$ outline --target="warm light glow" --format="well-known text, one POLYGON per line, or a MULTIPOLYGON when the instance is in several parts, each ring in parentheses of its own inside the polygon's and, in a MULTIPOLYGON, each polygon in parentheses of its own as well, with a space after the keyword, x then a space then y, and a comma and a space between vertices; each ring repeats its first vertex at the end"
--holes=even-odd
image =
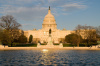
POLYGON ((41 50, 44 52, 48 52, 48 50, 46 49, 41 50))
POLYGON ((45 35, 45 32, 44 33, 45 35))

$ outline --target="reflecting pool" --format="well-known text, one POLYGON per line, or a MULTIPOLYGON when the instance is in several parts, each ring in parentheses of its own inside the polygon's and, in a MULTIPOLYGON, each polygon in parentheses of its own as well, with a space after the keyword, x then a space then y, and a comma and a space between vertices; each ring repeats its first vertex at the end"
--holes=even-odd
POLYGON ((8 51, 0 51, 0 66, 100 66, 100 51, 90 50, 92 51, 86 50, 52 50, 44 49, 42 50, 24 50, 8 51))

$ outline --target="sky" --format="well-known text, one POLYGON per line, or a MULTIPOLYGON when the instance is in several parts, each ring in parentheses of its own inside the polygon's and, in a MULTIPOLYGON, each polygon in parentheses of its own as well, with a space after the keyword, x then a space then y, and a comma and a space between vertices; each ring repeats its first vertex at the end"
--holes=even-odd
POLYGON ((48 13, 49 5, 51 9, 51 12, 54 16, 57 24, 57 28, 60 29, 66 28, 64 29, 69 30, 74 30, 76 26, 80 24, 81 25, 95 26, 94 27, 100 26, 100 0, 0 0, 0 17, 7 15, 10 15, 14 16, 14 17, 17 21, 19 23, 23 26, 21 27, 19 27, 23 30, 33 30, 34 28, 39 29, 43 28, 42 27, 42 25, 45 15, 48 13))

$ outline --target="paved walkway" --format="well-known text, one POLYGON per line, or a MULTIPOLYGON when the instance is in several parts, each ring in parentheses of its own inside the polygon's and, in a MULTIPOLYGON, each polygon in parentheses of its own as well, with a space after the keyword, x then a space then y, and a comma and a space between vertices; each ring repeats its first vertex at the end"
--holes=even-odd
POLYGON ((0 50, 38 50, 45 49, 49 49, 62 50, 100 50, 100 48, 94 47, 61 47, 63 48, 55 47, 50 47, 52 48, 48 47, 50 48, 44 47, 10 47, 4 46, 6 47, 1 47, 0 50))

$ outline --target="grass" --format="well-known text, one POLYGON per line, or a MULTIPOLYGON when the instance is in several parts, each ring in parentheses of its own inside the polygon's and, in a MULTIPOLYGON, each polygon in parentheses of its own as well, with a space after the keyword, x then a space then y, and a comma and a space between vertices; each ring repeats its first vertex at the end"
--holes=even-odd
POLYGON ((58 44, 52 44, 55 45, 60 45, 58 44))
POLYGON ((92 43, 87 45, 86 43, 83 43, 78 46, 83 47, 89 47, 93 45, 99 45, 96 43, 92 43))
POLYGON ((43 45, 48 45, 46 44, 40 44, 43 45))
MULTIPOLYGON (((98 45, 96 44, 87 44, 89 45, 85 44, 79 44, 79 47, 90 47, 92 45, 98 45)), ((77 45, 67 44, 63 44, 63 47, 75 47, 73 46, 77 47, 77 45)))
MULTIPOLYGON (((37 44, 17 44, 12 47, 37 47, 37 44)), ((90 45, 85 44, 81 44, 78 46, 83 47, 88 47, 92 45, 98 45, 96 44, 88 44, 90 45)), ((69 44, 63 44, 63 47, 74 47, 75 46, 76 48, 76 45, 74 45, 67 43, 69 44)), ((46 44, 40 44, 43 45, 48 45, 46 44)), ((58 44, 53 44, 56 45, 60 45, 58 44)))
POLYGON ((63 44, 63 47, 73 47, 75 45, 69 44, 63 44))
POLYGON ((12 47, 37 47, 37 44, 19 44, 15 46, 12 47))

